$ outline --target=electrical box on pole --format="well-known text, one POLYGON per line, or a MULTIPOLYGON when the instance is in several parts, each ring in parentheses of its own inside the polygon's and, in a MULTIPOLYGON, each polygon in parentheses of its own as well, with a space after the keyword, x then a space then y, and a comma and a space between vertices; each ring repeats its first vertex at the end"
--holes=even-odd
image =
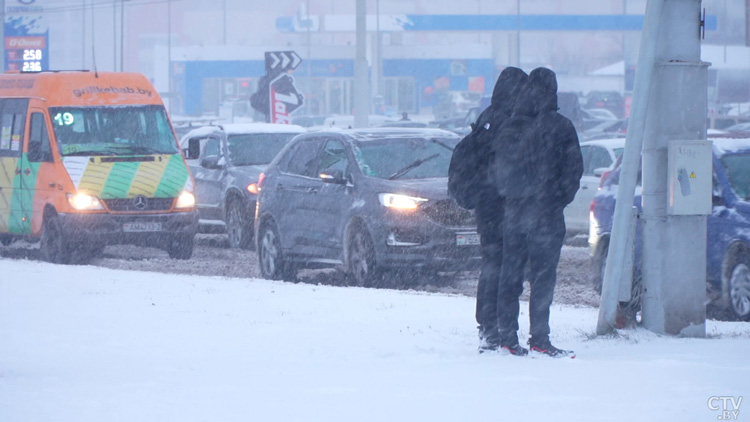
POLYGON ((671 140, 668 145, 668 205, 667 214, 672 215, 711 215, 712 177, 712 142, 701 140, 684 141, 678 140, 671 140))

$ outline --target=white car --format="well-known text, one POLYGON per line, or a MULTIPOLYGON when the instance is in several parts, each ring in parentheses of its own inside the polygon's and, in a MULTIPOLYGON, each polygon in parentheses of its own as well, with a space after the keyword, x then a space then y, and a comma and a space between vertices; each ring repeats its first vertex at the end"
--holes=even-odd
POLYGON ((616 115, 607 109, 601 108, 590 108, 588 109, 584 109, 584 111, 589 113, 593 117, 600 120, 619 120, 616 115))
POLYGON ((564 209, 565 222, 567 231, 571 233, 587 233, 589 228, 589 214, 590 206, 599 186, 601 177, 604 172, 612 169, 617 159, 624 152, 625 138, 609 138, 581 142, 580 144, 583 160, 583 175, 580 182, 580 186, 573 201, 564 209))

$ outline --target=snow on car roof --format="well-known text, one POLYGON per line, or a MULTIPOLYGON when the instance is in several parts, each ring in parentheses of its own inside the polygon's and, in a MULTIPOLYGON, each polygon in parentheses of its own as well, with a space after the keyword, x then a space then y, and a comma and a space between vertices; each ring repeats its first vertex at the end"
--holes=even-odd
POLYGON ((182 139, 197 137, 206 136, 219 130, 218 126, 204 126, 193 129, 182 137, 182 139))
POLYGON ((346 133, 359 140, 369 140, 391 138, 418 137, 431 138, 460 138, 457 134, 440 129, 432 128, 403 128, 379 127, 377 128, 347 129, 341 131, 341 133, 346 133))
POLYGON ((626 138, 624 137, 620 137, 616 138, 611 138, 593 139, 580 142, 580 145, 594 145, 607 147, 614 148, 622 148, 625 146, 626 138))
POLYGON ((716 150, 717 155, 721 155, 729 153, 734 153, 746 150, 750 150, 750 138, 746 137, 737 138, 729 137, 723 137, 721 138, 709 138, 710 141, 713 141, 713 145, 715 152, 716 150))
POLYGON ((307 131, 304 127, 296 125, 267 123, 236 123, 234 124, 226 124, 221 126, 228 135, 236 134, 257 133, 303 133, 307 131))

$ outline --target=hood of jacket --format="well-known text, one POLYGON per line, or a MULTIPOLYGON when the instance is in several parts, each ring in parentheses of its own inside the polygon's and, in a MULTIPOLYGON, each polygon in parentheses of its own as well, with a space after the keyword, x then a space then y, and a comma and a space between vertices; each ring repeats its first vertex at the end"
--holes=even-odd
POLYGON ((529 82, 533 87, 533 97, 536 109, 538 113, 558 110, 556 74, 552 70, 545 68, 535 68, 529 75, 529 82))
POLYGON ((495 85, 491 99, 491 107, 506 116, 510 116, 513 110, 514 104, 519 93, 528 78, 527 74, 521 69, 514 67, 507 67, 501 72, 495 85))

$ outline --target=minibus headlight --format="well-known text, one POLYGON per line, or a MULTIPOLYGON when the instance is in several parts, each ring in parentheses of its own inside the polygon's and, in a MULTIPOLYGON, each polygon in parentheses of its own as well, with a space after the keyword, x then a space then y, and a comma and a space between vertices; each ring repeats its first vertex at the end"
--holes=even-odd
POLYGON ((183 191, 178 198, 176 203, 175 208, 180 209, 193 208, 196 202, 195 197, 193 193, 187 191, 183 191))
POLYGON ((77 193, 75 194, 67 194, 67 199, 71 207, 75 209, 80 211, 89 210, 102 210, 104 209, 101 202, 98 198, 94 196, 81 193, 77 193))

